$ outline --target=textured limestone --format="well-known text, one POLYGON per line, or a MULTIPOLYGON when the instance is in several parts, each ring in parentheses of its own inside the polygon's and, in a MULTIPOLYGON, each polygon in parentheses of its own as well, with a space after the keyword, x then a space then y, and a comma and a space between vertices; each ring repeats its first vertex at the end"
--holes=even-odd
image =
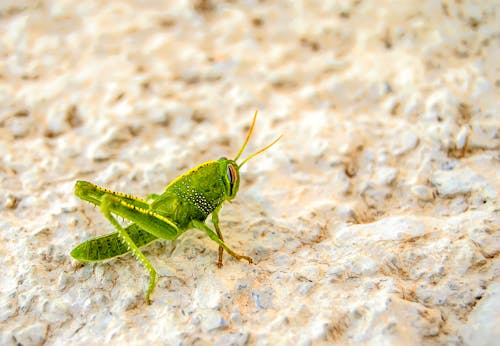
POLYGON ((0 9, 0 345, 104 344, 330 345, 335 344, 420 345, 493 345, 498 338, 500 254, 499 161, 500 135, 498 61, 498 3, 467 1, 414 2, 358 1, 225 2, 199 1, 126 1, 1 2, 0 9), (72 196, 75 179, 86 179, 115 190, 144 197, 163 188, 185 170, 207 160, 235 154, 243 140, 255 108, 261 113, 247 153, 257 150, 283 132, 286 136, 273 148, 244 166, 238 198, 221 210, 221 227, 229 246, 254 258, 254 266, 225 256, 222 270, 216 267, 217 246, 200 231, 189 231, 173 242, 157 241, 143 250, 160 275, 150 306, 144 304, 148 274, 130 255, 100 264, 77 264, 68 252, 82 240, 113 230, 97 209, 72 196))

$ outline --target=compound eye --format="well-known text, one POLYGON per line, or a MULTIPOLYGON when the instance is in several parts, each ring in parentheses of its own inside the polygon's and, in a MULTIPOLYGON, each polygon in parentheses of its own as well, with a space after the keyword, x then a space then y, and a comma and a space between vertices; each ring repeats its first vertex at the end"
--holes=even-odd
POLYGON ((227 174, 229 181, 231 185, 234 185, 237 179, 237 173, 235 168, 232 164, 228 164, 227 169, 227 174))

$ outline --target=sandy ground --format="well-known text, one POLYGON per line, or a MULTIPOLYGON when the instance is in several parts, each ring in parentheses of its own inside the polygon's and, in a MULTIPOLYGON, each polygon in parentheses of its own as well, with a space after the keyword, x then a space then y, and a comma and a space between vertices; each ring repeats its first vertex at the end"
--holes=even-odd
POLYGON ((499 214, 500 130, 500 1, 150 1, 1 1, 0 8, 0 345, 124 344, 147 345, 318 345, 343 344, 396 345, 493 345, 500 337, 500 219, 499 214), (221 226, 227 243, 235 250, 254 257, 253 265, 225 256, 223 269, 216 268, 217 246, 202 231, 190 230, 173 242, 158 241, 143 250, 161 276, 148 307, 143 297, 150 277, 130 254, 101 264, 79 264, 68 255, 72 248, 86 239, 114 231, 98 209, 72 195, 75 181, 81 179, 141 197, 161 192, 170 181, 195 165, 223 156, 234 157, 244 139, 255 108, 261 113, 245 156, 284 134, 282 141, 244 166, 238 198, 221 210, 221 226))

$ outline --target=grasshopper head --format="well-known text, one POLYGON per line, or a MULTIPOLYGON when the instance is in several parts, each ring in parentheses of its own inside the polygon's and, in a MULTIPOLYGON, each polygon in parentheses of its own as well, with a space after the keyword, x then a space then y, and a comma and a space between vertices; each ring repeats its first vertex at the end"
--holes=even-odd
POLYGON ((228 200, 234 199, 239 188, 240 177, 239 172, 239 167, 237 163, 233 160, 225 158, 219 159, 219 164, 221 169, 221 173, 223 177, 226 192, 226 196, 228 200))
POLYGON ((254 128, 258 112, 256 111, 251 125, 245 141, 236 156, 233 160, 224 158, 221 158, 219 161, 221 165, 222 171, 225 178, 224 180, 226 188, 226 193, 228 200, 232 200, 236 195, 239 188, 240 177, 239 173, 239 169, 248 161, 257 155, 261 153, 269 148, 277 142, 282 136, 279 137, 271 143, 263 148, 254 153, 250 155, 239 164, 236 161, 238 160, 245 148, 248 143, 254 128))

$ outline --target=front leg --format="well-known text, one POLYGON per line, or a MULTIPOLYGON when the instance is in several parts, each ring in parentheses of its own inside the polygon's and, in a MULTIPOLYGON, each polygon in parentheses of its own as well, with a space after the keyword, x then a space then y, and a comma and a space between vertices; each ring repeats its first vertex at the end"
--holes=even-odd
MULTIPOLYGON (((220 210, 221 206, 220 206, 214 210, 212 214, 212 222, 216 230, 218 236, 221 241, 224 242, 223 237, 219 227, 219 220, 218 213, 220 210)), ((222 261, 224 248, 220 245, 219 244, 218 253, 218 260, 217 265, 220 269, 223 265, 222 261)))
POLYGON ((205 232, 206 232, 209 237, 217 243, 219 244, 219 246, 226 250, 230 255, 238 260, 242 260, 242 259, 246 260, 250 263, 254 263, 251 257, 238 254, 235 252, 230 248, 219 238, 217 234, 212 231, 204 222, 197 220, 192 220, 189 225, 205 232))

